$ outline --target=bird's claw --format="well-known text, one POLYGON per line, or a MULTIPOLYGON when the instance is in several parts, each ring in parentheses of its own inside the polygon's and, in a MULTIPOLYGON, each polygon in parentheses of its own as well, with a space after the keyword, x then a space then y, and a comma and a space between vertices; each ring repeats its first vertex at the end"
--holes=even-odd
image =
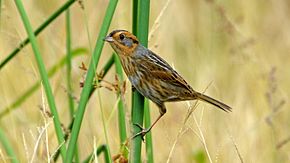
POLYGON ((137 123, 132 124, 136 126, 140 129, 143 130, 145 129, 139 124, 137 123))
POLYGON ((135 123, 134 125, 140 128, 141 130, 141 131, 135 134, 132 138, 133 139, 139 136, 141 136, 142 141, 144 142, 145 141, 144 136, 151 130, 145 129, 139 124, 135 123))

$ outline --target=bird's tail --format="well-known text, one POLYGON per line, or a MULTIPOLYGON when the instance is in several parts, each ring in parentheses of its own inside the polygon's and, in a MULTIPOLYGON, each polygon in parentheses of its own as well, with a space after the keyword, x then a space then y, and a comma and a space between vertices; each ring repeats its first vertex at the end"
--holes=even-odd
POLYGON ((231 107, 227 105, 212 98, 201 93, 196 92, 197 94, 197 99, 204 101, 213 105, 225 111, 225 112, 229 112, 233 109, 231 107))

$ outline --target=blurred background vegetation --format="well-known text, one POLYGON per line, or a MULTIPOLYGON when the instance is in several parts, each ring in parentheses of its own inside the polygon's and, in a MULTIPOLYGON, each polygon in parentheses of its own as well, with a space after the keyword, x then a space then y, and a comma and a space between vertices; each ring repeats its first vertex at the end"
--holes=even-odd
MULTIPOLYGON (((151 2, 149 48, 169 62, 188 82, 195 89, 222 101, 233 107, 233 112, 228 114, 220 111, 214 107, 200 102, 197 108, 185 125, 184 121, 189 108, 187 102, 173 103, 167 103, 168 112, 161 120, 153 130, 154 156, 155 162, 165 162, 170 158, 172 162, 234 162, 253 162, 257 163, 290 162, 290 134, 289 130, 290 118, 289 102, 290 90, 290 19, 290 1, 280 0, 273 1, 201 0, 185 0, 179 1, 159 0, 151 2)), ((40 88, 22 104, 5 116, 1 117, 0 124, 20 160, 25 162, 30 160, 34 152, 37 161, 44 160, 47 156, 47 145, 50 154, 58 145, 51 119, 43 110, 46 106, 44 90, 40 88), (48 129, 41 141, 36 144, 40 131, 48 123, 48 129)), ((73 95, 77 104, 81 89, 79 84, 83 79, 84 71, 79 68, 82 63, 88 66, 105 11, 108 0, 92 0, 71 5, 72 49, 83 48, 87 49, 87 54, 73 59, 72 67, 73 95)), ((116 99, 115 92, 105 88, 100 88, 100 94, 95 93, 87 106, 79 138, 80 157, 82 161, 96 146, 105 143, 99 103, 101 99, 107 122, 111 152, 113 155, 119 153, 119 141, 117 124, 116 99)), ((20 95, 40 79, 31 46, 27 46, 8 64, 0 70, 0 112, 16 100, 20 95)), ((0 30, 0 62, 27 37, 23 24, 13 1, 3 0, 1 5, 0 30)), ((63 14, 47 27, 37 38, 45 65, 48 70, 66 55, 66 46, 65 15, 63 14)), ((66 1, 57 1, 39 0, 37 1, 22 1, 34 29, 44 22, 49 16, 66 1)), ((64 126, 69 126, 70 119, 67 99, 66 80, 63 75, 67 72, 64 66, 50 80, 61 120, 64 126)), ((131 31, 132 13, 132 4, 128 1, 119 1, 111 24, 110 31, 114 29, 126 29, 131 31)), ((98 68, 98 72, 112 54, 111 46, 105 44, 98 68)), ((130 120, 131 92, 128 80, 125 97, 127 120, 128 125, 130 120)), ((154 119, 159 115, 158 110, 154 104, 150 104, 151 110, 151 118, 154 119)), ((115 83, 115 72, 111 70, 104 80, 115 83)), ((1 150, 0 154, 1 160, 7 160, 5 153, 1 150)))

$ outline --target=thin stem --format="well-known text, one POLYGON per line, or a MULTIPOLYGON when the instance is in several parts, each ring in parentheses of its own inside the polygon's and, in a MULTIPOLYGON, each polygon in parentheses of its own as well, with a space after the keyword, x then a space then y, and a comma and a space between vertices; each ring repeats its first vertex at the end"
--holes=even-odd
MULTIPOLYGON (((27 15, 24 8, 22 3, 21 0, 15 0, 16 5, 21 16, 22 20, 31 42, 32 48, 34 52, 35 58, 37 62, 38 67, 45 91, 47 98, 48 103, 52 114, 57 137, 58 141, 59 144, 63 144, 64 140, 64 137, 56 107, 53 94, 51 88, 48 78, 48 75, 45 69, 45 68, 42 57, 41 56, 39 48, 37 44, 36 38, 34 34, 27 15)), ((66 155, 65 145, 60 147, 62 157, 64 161, 64 159, 66 155)))
MULTIPOLYGON (((149 133, 147 133, 145 137, 146 137, 146 149, 147 163, 153 163, 154 161, 153 150, 153 146, 152 135, 150 131, 149 133)), ((144 122, 145 128, 149 128, 151 126, 150 111, 149 104, 149 100, 147 99, 145 99, 144 110, 144 122)))
MULTIPOLYGON (((112 66, 114 61, 114 56, 113 54, 102 69, 101 68, 101 73, 104 78, 112 66)), ((69 122, 69 126, 66 128, 70 131, 72 128, 72 126, 74 122, 74 118, 72 118, 70 124, 69 122)), ((56 151, 56 153, 54 157, 53 158, 55 163, 57 160, 59 155, 59 151, 56 151)), ((69 134, 68 132, 66 135, 65 133, 65 140, 67 141, 69 134)), ((100 82, 101 82, 101 80, 97 81, 100 82)), ((95 90, 94 88, 93 90, 95 90)))
MULTIPOLYGON (((133 33, 138 37, 140 42, 143 46, 147 47, 148 41, 149 16, 150 6, 150 1, 148 0, 134 0, 133 3, 133 33)), ((144 106, 144 98, 139 92, 135 91, 132 96, 132 114, 131 112, 132 119, 133 133, 137 133, 140 132, 140 128, 133 124, 137 124, 141 125, 143 124, 144 106)), ((133 162, 141 162, 141 146, 142 140, 140 135, 132 140, 131 148, 130 153, 130 161, 133 162)))
MULTIPOLYGON (((67 90, 68 100, 70 115, 71 119, 73 119, 74 113, 74 100, 72 95, 73 95, 71 76, 71 69, 72 65, 71 60, 72 62, 71 45, 71 31, 70 11, 71 10, 67 9, 66 14, 66 41, 67 59, 67 90)), ((79 158, 78 145, 76 145, 75 158, 75 162, 78 163, 80 162, 79 158)))
MULTIPOLYGON (((19 106, 35 93, 41 85, 41 81, 39 80, 28 89, 22 94, 11 104, 5 107, 3 108, 5 109, 0 109, 1 110, 3 110, 0 113, 0 120, 6 116, 9 113, 16 109, 20 108, 19 106)), ((63 67, 66 62, 67 58, 67 56, 65 56, 58 62, 54 65, 48 70, 48 76, 49 78, 53 76, 56 72, 63 67)), ((73 58, 84 54, 87 54, 87 50, 83 48, 79 48, 72 51, 72 56, 73 58)))
POLYGON ((119 130, 120 144, 122 144, 126 141, 127 137, 126 128, 125 111, 122 95, 123 83, 124 82, 122 69, 120 61, 117 55, 118 54, 114 54, 115 57, 114 58, 116 71, 118 76, 118 78, 119 84, 118 82, 119 88, 121 90, 119 90, 117 95, 120 99, 118 103, 118 120, 119 130))
MULTIPOLYGON (((34 31, 34 35, 37 36, 43 30, 53 21, 63 12, 75 2, 77 0, 69 0, 61 7, 55 12, 42 24, 34 31)), ((30 40, 31 39, 27 38, 19 44, 16 49, 13 50, 0 64, 0 70, 13 58, 17 55, 19 51, 23 49, 30 41, 30 40)))
POLYGON ((105 163, 110 163, 110 157, 108 149, 108 146, 106 145, 100 145, 97 149, 97 150, 91 153, 83 162, 84 163, 88 163, 92 162, 92 159, 93 161, 95 154, 94 154, 96 151, 98 157, 101 153, 104 153, 104 157, 105 163))
POLYGON ((14 151, 9 141, 5 135, 5 134, 0 127, 0 139, 2 146, 5 150, 9 158, 12 163, 19 163, 19 160, 18 160, 14 151))
POLYGON ((73 156, 75 149, 79 133, 85 110, 86 105, 91 93, 92 85, 95 74, 95 69, 98 64, 102 49, 104 44, 103 39, 106 35, 108 31, 118 0, 111 0, 109 3, 99 34, 94 52, 87 74, 83 89, 81 94, 80 101, 77 111, 75 120, 73 126, 71 136, 71 138, 68 145, 67 158, 66 156, 65 162, 72 162, 73 156))

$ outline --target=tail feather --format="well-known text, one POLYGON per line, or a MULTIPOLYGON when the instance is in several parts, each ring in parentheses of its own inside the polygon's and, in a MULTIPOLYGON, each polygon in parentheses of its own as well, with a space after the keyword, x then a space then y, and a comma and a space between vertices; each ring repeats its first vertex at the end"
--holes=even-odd
POLYGON ((226 112, 230 112, 232 109, 231 107, 227 105, 212 98, 203 94, 199 93, 197 93, 197 99, 204 101, 217 107, 221 109, 226 112))

